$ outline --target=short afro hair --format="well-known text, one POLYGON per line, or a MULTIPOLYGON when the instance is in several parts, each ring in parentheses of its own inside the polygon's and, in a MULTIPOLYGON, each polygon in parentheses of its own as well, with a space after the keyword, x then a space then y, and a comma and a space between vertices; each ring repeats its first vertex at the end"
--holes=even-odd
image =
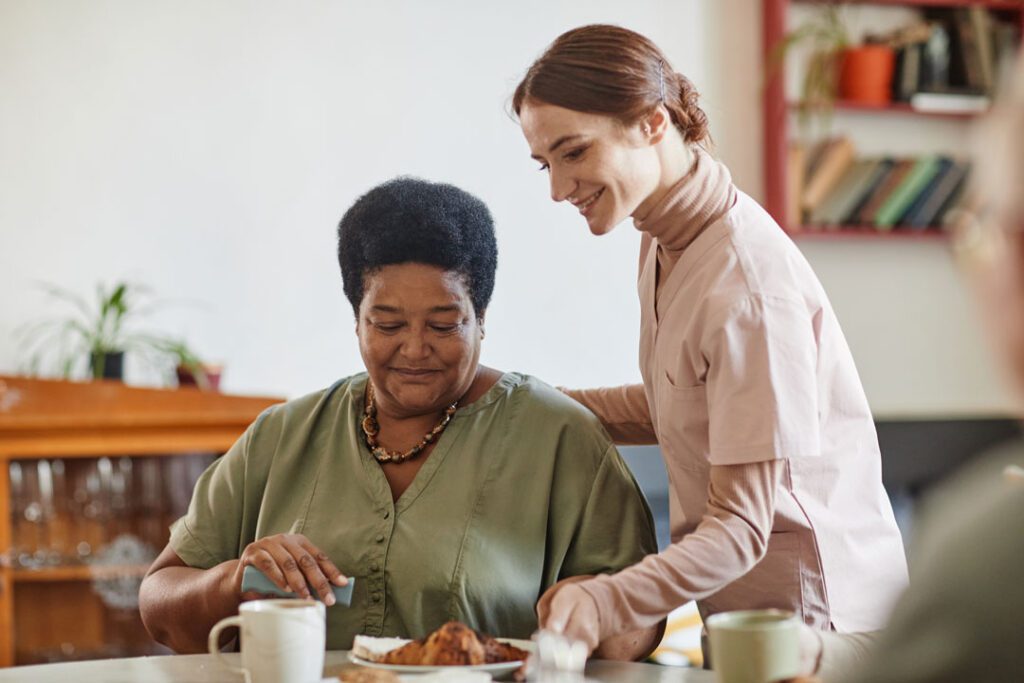
POLYGON ((493 291, 497 261, 497 246, 492 217, 487 207, 480 199, 453 185, 408 177, 399 177, 377 186, 363 195, 346 211, 338 226, 338 257, 345 293, 357 317, 364 294, 365 278, 381 267, 394 264, 415 263, 436 266, 459 274, 465 278, 475 313, 479 318, 486 310, 493 291))

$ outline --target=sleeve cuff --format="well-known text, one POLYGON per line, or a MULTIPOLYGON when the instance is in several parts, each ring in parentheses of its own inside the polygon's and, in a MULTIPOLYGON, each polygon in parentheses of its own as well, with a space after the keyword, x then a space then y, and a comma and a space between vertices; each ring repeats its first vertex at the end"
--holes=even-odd
POLYGON ((616 595, 618 591, 612 576, 606 575, 600 575, 576 585, 578 585, 595 603, 599 617, 598 631, 600 641, 603 641, 626 630, 622 626, 616 606, 616 595))
POLYGON ((775 445, 767 445, 760 447, 716 448, 712 446, 709 460, 711 465, 731 465, 746 464, 767 461, 820 456, 820 445, 815 442, 807 441, 805 442, 794 442, 775 445))
POLYGON ((170 526, 170 534, 169 545, 183 562, 192 568, 208 569, 220 563, 199 542, 188 527, 186 517, 181 517, 170 526))

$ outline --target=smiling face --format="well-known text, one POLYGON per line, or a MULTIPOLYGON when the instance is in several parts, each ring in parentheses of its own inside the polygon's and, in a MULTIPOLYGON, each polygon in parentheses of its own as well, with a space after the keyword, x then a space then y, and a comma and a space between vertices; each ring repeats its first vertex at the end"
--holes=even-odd
POLYGON ((477 372, 482 334, 482 324, 473 308, 469 290, 462 275, 434 266, 412 263, 385 266, 366 276, 363 300, 360 304, 356 329, 362 358, 376 392, 378 409, 396 417, 410 417, 440 412, 466 393, 477 372))
POLYGON ((586 220, 590 231, 596 235, 605 234, 629 216, 644 213, 647 201, 657 189, 660 181, 660 166, 654 139, 637 123, 627 127, 613 117, 581 112, 527 100, 519 112, 520 123, 532 155, 549 174, 552 199, 557 202, 568 201, 576 207, 586 220))

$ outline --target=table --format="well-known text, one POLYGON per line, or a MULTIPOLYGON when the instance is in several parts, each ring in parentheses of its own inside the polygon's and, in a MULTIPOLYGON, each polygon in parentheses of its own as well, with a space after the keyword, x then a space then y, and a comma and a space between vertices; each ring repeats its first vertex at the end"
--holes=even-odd
MULTIPOLYGON (((174 655, 61 663, 0 669, 0 682, 37 683, 64 683, 69 680, 78 683, 135 683, 141 681, 156 683, 184 682, 193 683, 233 682, 242 681, 242 677, 227 670, 210 655, 174 655)), ((591 680, 612 683, 713 683, 714 677, 710 671, 662 666, 650 664, 593 660, 587 664, 586 675, 591 680)), ((343 669, 352 666, 347 660, 347 651, 327 651, 325 663, 325 677, 335 676, 343 669)), ((235 665, 240 665, 240 656, 237 652, 224 655, 235 665)))

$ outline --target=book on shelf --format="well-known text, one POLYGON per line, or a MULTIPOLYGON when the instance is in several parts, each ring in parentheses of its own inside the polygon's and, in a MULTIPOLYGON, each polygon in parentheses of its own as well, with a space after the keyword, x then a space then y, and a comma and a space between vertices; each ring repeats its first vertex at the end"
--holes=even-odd
POLYGON ((923 49, 923 43, 910 43, 899 48, 894 69, 893 88, 892 96, 894 101, 901 102, 909 102, 911 97, 919 88, 921 53, 923 49))
POLYGON ((937 229, 944 231, 949 231, 955 228, 956 224, 962 217, 961 209, 966 205, 965 193, 962 186, 942 210, 940 219, 936 226, 937 229))
POLYGON ((977 36, 972 16, 971 8, 956 8, 951 10, 952 18, 952 57, 951 61, 954 78, 952 82, 961 86, 981 92, 986 92, 985 88, 981 54, 977 36))
POLYGON ((934 183, 932 191, 916 210, 908 213, 903 222, 909 227, 915 229, 924 229, 940 225, 943 217, 944 210, 954 201, 965 184, 970 168, 969 163, 964 161, 952 161, 948 167, 934 183))
POLYGON ((937 186, 943 177, 953 165, 953 160, 945 156, 939 156, 937 162, 937 166, 935 172, 927 183, 921 189, 913 199, 900 217, 896 220, 896 224, 902 226, 911 227, 912 220, 921 209, 925 203, 937 190, 937 186))
POLYGON ((942 30, 941 25, 921 19, 904 26, 884 38, 896 50, 896 54, 892 82, 892 100, 900 102, 907 102, 912 94, 936 79, 944 81, 948 74, 948 40, 942 30))
POLYGON ((1002 22, 997 21, 989 10, 979 5, 975 4, 967 7, 954 8, 947 11, 950 17, 948 21, 952 36, 951 65, 953 69, 954 78, 950 80, 950 86, 958 86, 974 90, 990 96, 995 92, 998 60, 996 52, 996 35, 1002 22))
POLYGON ((834 228, 849 224, 848 219, 855 208, 876 181, 877 177, 884 171, 884 167, 887 161, 880 158, 870 158, 858 163, 862 164, 861 172, 845 193, 838 196, 832 211, 824 217, 824 223, 827 227, 834 228))
POLYGON ((874 226, 880 230, 890 230, 902 216, 921 190, 927 185, 938 170, 939 160, 936 155, 929 155, 917 159, 910 170, 881 206, 874 219, 874 226))
POLYGON ((835 138, 821 138, 809 147, 806 152, 804 179, 814 175, 826 149, 835 142, 835 138))
POLYGON ((980 76, 980 86, 984 93, 992 94, 995 89, 995 61, 993 49, 993 22, 991 14, 983 7, 975 5, 967 8, 972 32, 974 36, 974 44, 977 54, 980 76))
POLYGON ((852 142, 846 137, 838 137, 828 143, 821 153, 821 157, 814 169, 813 173, 808 174, 806 183, 801 194, 801 207, 804 212, 811 215, 820 206, 829 192, 852 164, 854 159, 854 148, 852 142))
POLYGON ((850 220, 851 224, 868 226, 874 224, 879 208, 900 183, 913 165, 912 160, 902 159, 894 159, 890 169, 881 180, 872 194, 866 200, 858 212, 850 220))
POLYGON ((870 201, 890 173, 896 161, 890 157, 882 157, 874 167, 855 202, 849 207, 841 220, 842 225, 863 225, 868 221, 859 221, 860 214, 870 201))
POLYGON ((819 226, 834 227, 840 225, 843 217, 851 205, 859 196, 872 171, 877 164, 877 160, 865 159, 855 161, 831 190, 819 206, 811 215, 809 219, 810 224, 819 226))

